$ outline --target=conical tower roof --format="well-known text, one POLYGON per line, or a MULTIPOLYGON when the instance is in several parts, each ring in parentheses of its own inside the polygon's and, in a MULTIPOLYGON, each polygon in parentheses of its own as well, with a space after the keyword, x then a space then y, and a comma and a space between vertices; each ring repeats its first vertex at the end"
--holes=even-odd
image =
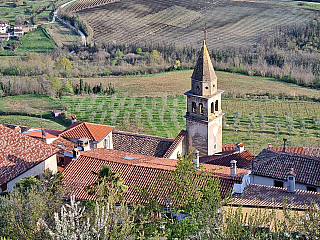
POLYGON ((199 56, 194 70, 191 78, 194 80, 201 81, 211 81, 217 79, 217 77, 214 70, 206 45, 205 40, 203 42, 203 46, 202 48, 199 56))

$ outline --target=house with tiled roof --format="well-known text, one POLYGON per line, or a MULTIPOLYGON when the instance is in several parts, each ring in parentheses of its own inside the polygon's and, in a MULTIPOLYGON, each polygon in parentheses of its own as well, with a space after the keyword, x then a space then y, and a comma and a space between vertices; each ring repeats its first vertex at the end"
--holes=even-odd
MULTIPOLYGON (((178 161, 173 159, 155 158, 157 157, 143 155, 108 149, 94 149, 86 152, 80 152, 80 156, 76 160, 71 162, 64 170, 64 185, 69 196, 70 195, 74 195, 78 199, 94 200, 96 196, 87 194, 86 187, 97 181, 97 175, 93 174, 91 171, 98 172, 101 167, 106 165, 111 167, 114 172, 121 172, 120 176, 124 180, 124 184, 128 186, 129 190, 125 195, 126 202, 131 203, 139 201, 139 195, 133 186, 135 185, 141 188, 157 182, 159 176, 168 174, 170 170, 175 170, 178 161)), ((233 191, 236 192, 245 188, 247 183, 247 180, 251 170, 238 169, 237 173, 232 176, 230 167, 215 166, 210 164, 203 164, 203 167, 208 170, 215 170, 213 177, 217 177, 220 179, 221 195, 225 196, 233 191)), ((160 184, 155 186, 159 189, 157 191, 164 194, 165 190, 160 184)))
POLYGON ((58 149, 41 141, 25 135, 18 131, 0 124, 0 180, 1 192, 10 191, 12 190, 16 182, 27 176, 36 176, 44 172, 48 171, 57 172, 57 163, 56 154, 58 149))
POLYGON ((113 141, 113 149, 126 152, 156 157, 160 157, 172 159, 177 159, 177 155, 184 155, 186 152, 186 131, 182 130, 175 139, 160 137, 153 136, 142 134, 133 133, 121 131, 113 131, 112 135, 113 141))
POLYGON ((281 152, 283 152, 283 150, 286 152, 298 154, 303 155, 318 157, 320 157, 320 148, 312 147, 284 147, 286 148, 281 147, 271 146, 273 145, 269 143, 268 145, 268 149, 271 150, 281 152))
POLYGON ((228 151, 222 151, 222 152, 207 156, 200 157, 200 163, 204 163, 209 164, 224 166, 230 166, 232 160, 235 160, 238 168, 250 168, 255 158, 248 150, 244 149, 244 145, 243 143, 239 143, 234 145, 232 146, 234 147, 228 146, 228 151))
POLYGON ((297 154, 293 153, 285 152, 274 151, 269 149, 264 149, 256 158, 253 164, 251 178, 251 183, 269 186, 273 186, 278 187, 287 188, 289 180, 288 173, 290 171, 294 172, 295 182, 295 187, 296 189, 312 191, 316 192, 320 192, 320 158, 316 157, 297 154))
POLYGON ((293 193, 288 192, 286 188, 275 187, 256 184, 252 184, 244 190, 242 194, 234 194, 232 199, 231 204, 235 206, 241 206, 244 208, 260 207, 263 208, 282 209, 284 201, 286 203, 286 207, 297 210, 305 210, 309 207, 311 202, 316 202, 320 205, 320 193, 316 192, 301 190, 297 190, 293 193))
POLYGON ((78 143, 78 147, 84 148, 79 150, 86 150, 98 148, 105 148, 112 149, 112 132, 115 127, 113 126, 106 125, 94 123, 82 122, 75 122, 59 134, 60 137, 63 137, 73 142, 78 143))

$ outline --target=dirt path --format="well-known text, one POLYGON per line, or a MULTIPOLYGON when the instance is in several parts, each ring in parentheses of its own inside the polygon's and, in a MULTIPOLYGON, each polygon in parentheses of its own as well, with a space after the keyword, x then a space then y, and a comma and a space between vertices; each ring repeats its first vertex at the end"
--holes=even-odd
POLYGON ((82 40, 82 44, 85 45, 86 45, 86 37, 83 32, 80 32, 82 31, 76 29, 75 27, 63 20, 58 17, 58 11, 61 9, 74 2, 78 0, 72 0, 60 6, 54 13, 52 21, 49 23, 55 23, 57 18, 62 24, 66 25, 71 28, 78 32, 81 36, 82 40))

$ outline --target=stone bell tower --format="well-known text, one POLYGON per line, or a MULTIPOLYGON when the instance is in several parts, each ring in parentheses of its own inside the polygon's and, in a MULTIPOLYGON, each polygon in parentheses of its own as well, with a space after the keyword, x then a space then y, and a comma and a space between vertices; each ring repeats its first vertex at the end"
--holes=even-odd
POLYGON ((222 90, 217 89, 217 78, 204 39, 202 49, 197 61, 195 68, 191 77, 191 90, 185 93, 187 97, 187 111, 185 116, 186 120, 186 129, 188 133, 188 150, 195 149, 199 151, 200 156, 206 156, 222 151, 222 119, 221 98, 222 90))

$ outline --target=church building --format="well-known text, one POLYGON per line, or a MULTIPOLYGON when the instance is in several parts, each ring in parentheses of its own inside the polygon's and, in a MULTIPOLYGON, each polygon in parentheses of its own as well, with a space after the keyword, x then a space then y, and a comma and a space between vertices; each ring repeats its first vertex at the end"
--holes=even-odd
POLYGON ((217 78, 207 49, 205 39, 203 45, 191 78, 191 90, 185 93, 187 97, 187 111, 185 116, 186 120, 186 128, 188 135, 188 150, 194 149, 198 151, 200 156, 205 156, 212 155, 218 152, 222 152, 222 119, 223 113, 221 107, 221 98, 222 90, 217 89, 217 78))

